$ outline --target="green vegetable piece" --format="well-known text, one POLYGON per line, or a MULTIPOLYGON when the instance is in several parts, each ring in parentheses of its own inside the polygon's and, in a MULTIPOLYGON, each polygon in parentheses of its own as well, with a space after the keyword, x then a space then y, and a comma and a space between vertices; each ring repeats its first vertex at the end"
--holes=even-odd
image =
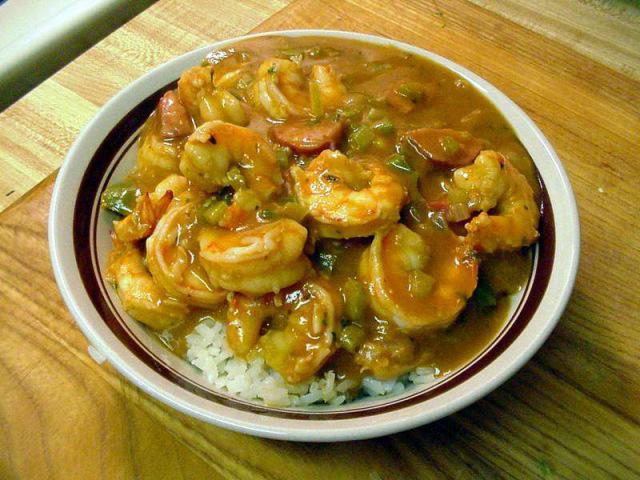
POLYGON ((425 297, 431 293, 435 281, 433 277, 424 272, 420 270, 413 270, 409 275, 409 291, 414 297, 421 298, 425 297))
POLYGON ((367 149, 375 139, 375 134, 371 127, 363 124, 353 128, 348 138, 348 146, 349 151, 354 152, 361 152, 367 149))
POLYGON ((236 190, 246 187, 246 180, 241 172, 238 167, 233 167, 226 173, 228 184, 236 190))
POLYGON ((376 74, 380 74, 391 69, 392 67, 389 63, 379 62, 375 61, 377 62, 372 62, 367 64, 367 68, 370 73, 376 74))
POLYGON ((238 207, 247 212, 255 212, 260 206, 260 201, 257 196, 252 190, 246 189, 239 189, 234 195, 233 200, 238 207))
POLYGON ((472 300, 478 307, 482 308, 486 308, 495 307, 497 304, 497 300, 494 292, 492 288, 488 282, 481 276, 478 281, 478 283, 473 295, 472 300))
POLYGON ((318 118, 323 115, 323 109, 319 86, 317 83, 310 83, 310 92, 311 112, 314 117, 318 118))
POLYGON ((203 204, 202 217, 208 223, 215 226, 219 223, 226 211, 228 207, 224 201, 220 201, 209 199, 203 204))
POLYGON ((277 73, 277 68, 276 64, 273 64, 268 68, 267 72, 272 75, 277 73))
POLYGON ((128 183, 117 183, 111 185, 105 189, 101 197, 101 207, 112 211, 123 216, 129 215, 134 210, 136 199, 140 194, 139 189, 128 183))
POLYGON ((284 169, 288 168, 292 152, 290 148, 285 146, 277 146, 275 149, 276 158, 281 168, 284 169))
POLYGON ((342 291, 345 303, 345 315, 350 321, 355 322, 361 321, 364 317, 365 311, 367 304, 367 298, 365 290, 360 282, 354 279, 350 278, 345 283, 343 286, 342 291))
POLYGON ((410 82, 401 85, 395 90, 397 94, 401 96, 406 98, 412 102, 415 103, 421 100, 424 96, 424 92, 421 86, 414 82, 410 82))
POLYGON ((272 210, 268 209, 260 209, 257 215, 260 219, 266 221, 272 220, 277 217, 276 213, 272 210))
POLYGON ((288 201, 279 208, 276 215, 280 217, 289 218, 298 222, 302 222, 308 212, 306 207, 294 201, 288 201))
POLYGON ((386 112, 382 109, 374 107, 372 107, 369 111, 367 115, 367 119, 374 121, 382 119, 385 115, 386 112))
POLYGON ((412 166, 408 163, 404 154, 393 154, 386 163, 393 168, 404 173, 412 172, 413 170, 412 166))
POLYGON ((341 347, 349 352, 354 353, 357 349, 364 341, 365 337, 365 333, 362 327, 354 324, 350 324, 341 330, 339 337, 339 340, 341 347))
POLYGON ((373 124, 373 129, 377 132, 381 133, 383 135, 392 135, 395 131, 395 126, 387 119, 383 119, 373 124))
POLYGON ((313 259, 316 264, 320 269, 322 271, 326 273, 331 274, 335 268, 338 259, 338 255, 329 253, 327 252, 319 251, 314 255, 313 259))
POLYGON ((444 152, 448 156, 453 156, 460 150, 460 143, 450 136, 446 136, 439 140, 444 152))

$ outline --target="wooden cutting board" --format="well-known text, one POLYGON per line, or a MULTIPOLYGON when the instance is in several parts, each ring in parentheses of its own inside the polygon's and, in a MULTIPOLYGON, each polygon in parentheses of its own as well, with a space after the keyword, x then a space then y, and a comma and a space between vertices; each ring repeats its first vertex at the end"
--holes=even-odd
POLYGON ((7 208, 0 216, 0 478, 42 479, 47 478, 190 478, 343 478, 366 479, 459 478, 637 478, 640 474, 640 271, 639 161, 640 143, 640 39, 636 13, 622 4, 543 1, 537 9, 525 2, 455 1, 411 2, 310 0, 284 1, 161 1, 101 42, 0 116, 1 207, 7 208), (393 37, 439 53, 473 70, 505 92, 529 113, 555 146, 568 171, 579 203, 582 226, 582 260, 575 291, 563 319, 539 353, 512 379, 484 399, 448 418, 415 430, 375 440, 325 445, 297 444, 253 438, 208 425, 173 411, 132 386, 107 365, 97 365, 87 353, 87 344, 62 302, 53 279, 47 250, 46 223, 55 170, 80 129, 109 97, 153 66, 208 42, 249 32, 302 27, 353 30, 393 37))

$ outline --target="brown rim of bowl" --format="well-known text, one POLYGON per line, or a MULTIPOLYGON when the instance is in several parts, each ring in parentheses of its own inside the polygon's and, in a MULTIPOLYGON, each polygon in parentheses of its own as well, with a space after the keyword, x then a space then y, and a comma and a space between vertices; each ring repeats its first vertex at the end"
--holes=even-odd
POLYGON ((138 137, 130 132, 137 132, 154 109, 163 92, 176 87, 177 81, 173 81, 149 96, 126 114, 113 128, 99 146, 90 161, 82 178, 74 208, 73 229, 75 259, 86 292, 100 316, 111 331, 139 360, 165 378, 185 389, 205 399, 230 407, 250 412, 282 418, 317 420, 332 420, 367 416, 398 410, 435 397, 459 385, 482 370, 510 346, 526 327, 535 313, 545 293, 552 269, 555 253, 555 231, 554 218, 550 200, 539 172, 538 178, 542 187, 540 234, 539 242, 533 251, 532 274, 529 278, 524 294, 514 313, 494 340, 469 363, 424 390, 419 390, 410 395, 381 404, 364 406, 343 411, 281 409, 262 406, 231 395, 209 389, 193 381, 163 362, 144 345, 132 332, 111 301, 97 260, 96 236, 99 198, 117 166, 138 137), (83 201, 90 197, 94 202, 83 201))

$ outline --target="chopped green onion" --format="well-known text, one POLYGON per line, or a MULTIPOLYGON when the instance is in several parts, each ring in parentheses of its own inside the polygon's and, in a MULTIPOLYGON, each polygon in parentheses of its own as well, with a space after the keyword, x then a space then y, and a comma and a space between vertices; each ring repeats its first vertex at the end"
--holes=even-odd
POLYGON ((452 136, 446 136, 439 140, 445 154, 449 156, 455 155, 460 149, 460 144, 452 136))
POLYGON ((136 200, 140 193, 139 189, 132 185, 127 183, 119 183, 108 186, 104 191, 101 197, 101 207, 112 211, 120 215, 126 216, 132 212, 135 206, 136 200))
POLYGON ((267 71, 269 74, 273 74, 277 73, 277 68, 276 64, 272 64, 268 69, 267 71))
POLYGON ((404 154, 393 154, 386 163, 393 168, 402 172, 411 172, 414 170, 409 163, 408 163, 404 154))
POLYGON ((393 124, 387 119, 382 119, 374 124, 373 127, 374 130, 384 135, 390 135, 395 132, 395 128, 393 124))

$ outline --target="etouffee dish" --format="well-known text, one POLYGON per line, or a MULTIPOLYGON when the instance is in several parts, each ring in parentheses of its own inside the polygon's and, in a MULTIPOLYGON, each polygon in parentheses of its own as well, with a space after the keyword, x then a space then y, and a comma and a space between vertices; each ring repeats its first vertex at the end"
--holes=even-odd
POLYGON ((284 407, 321 403, 342 404, 363 396, 402 392, 409 383, 428 383, 465 365, 494 340, 506 322, 512 296, 524 287, 532 270, 532 247, 538 239, 540 184, 532 160, 498 110, 463 78, 435 63, 394 48, 335 38, 270 36, 250 39, 208 54, 201 64, 184 71, 174 88, 165 92, 140 132, 136 165, 123 182, 111 184, 102 193, 101 206, 114 214, 111 250, 105 274, 127 314, 147 327, 164 346, 200 369, 213 386, 247 399, 284 407))

